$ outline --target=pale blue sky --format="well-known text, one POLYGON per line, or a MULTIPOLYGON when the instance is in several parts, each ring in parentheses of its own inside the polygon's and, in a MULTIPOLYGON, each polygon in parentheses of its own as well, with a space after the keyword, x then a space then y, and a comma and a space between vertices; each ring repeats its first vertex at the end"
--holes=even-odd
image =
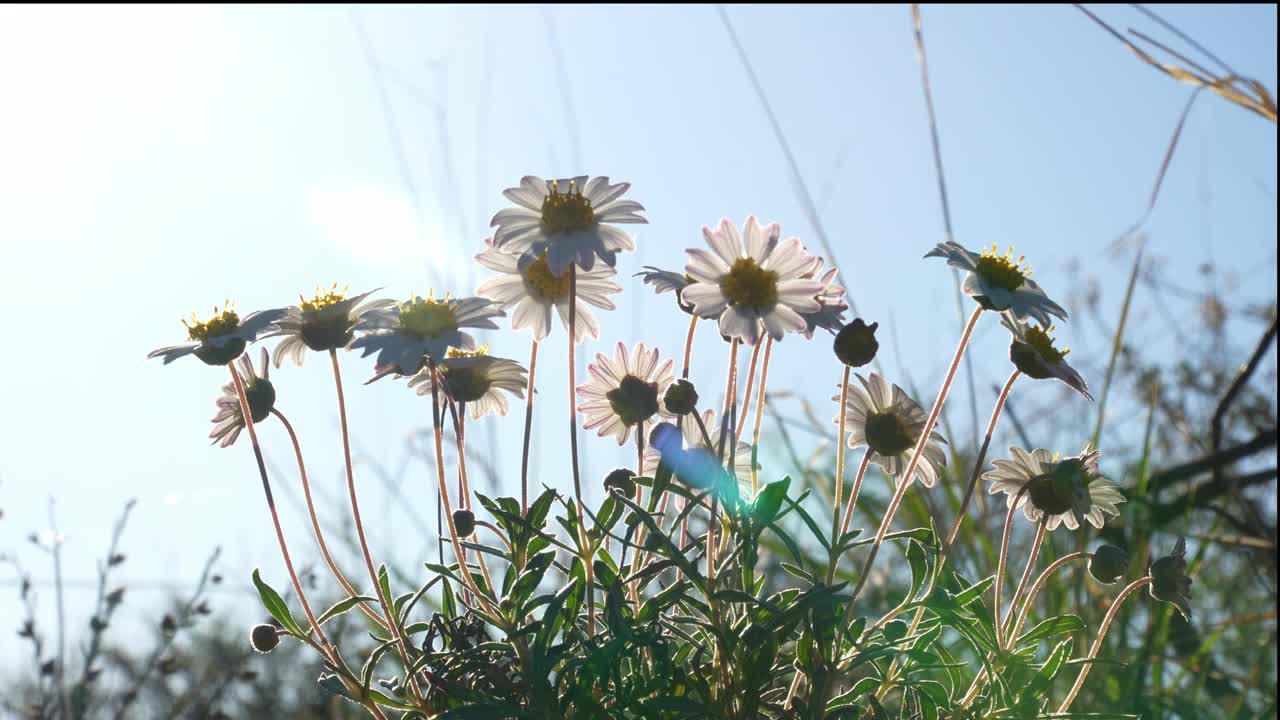
MULTIPOLYGON (((88 579, 117 510, 130 496, 141 499, 124 544, 131 557, 124 578, 192 580, 212 546, 222 543, 227 582, 244 583, 258 564, 279 587, 285 583, 247 441, 222 451, 205 440, 224 373, 187 360, 165 368, 144 353, 184 338, 178 317, 233 296, 242 310, 286 304, 318 283, 340 282, 398 297, 434 287, 468 294, 487 273, 470 263, 507 188, 524 175, 604 174, 631 182, 652 223, 638 228, 638 251, 618 262, 625 291, 588 355, 639 338, 675 357, 687 320, 629 278, 643 263, 680 268, 702 225, 755 213, 820 249, 790 183, 785 162, 713 7, 657 7, 361 8, 355 11, 382 65, 389 117, 348 7, 45 8, 0 8, 0 276, 15 324, 0 355, 6 410, 0 418, 0 549, 17 548, 41 578, 49 573, 23 538, 44 525, 46 499, 57 497, 72 576, 88 579), (560 82, 548 39, 548 16, 560 41, 567 88, 560 82)), ((957 238, 970 246, 1013 243, 1034 262, 1041 285, 1061 298, 1071 294, 1070 262, 1101 284, 1104 315, 1114 322, 1130 257, 1106 252, 1109 242, 1139 215, 1188 89, 1141 64, 1077 11, 1065 7, 923 8, 957 238)), ((940 262, 919 259, 942 235, 925 116, 907 7, 731 7, 730 14, 796 152, 863 317, 881 321, 887 371, 903 366, 931 397, 958 330, 951 276, 940 262), (895 353, 887 326, 892 317, 901 347, 895 353)), ((1194 110, 1148 231, 1171 283, 1203 291, 1197 265, 1211 258, 1234 305, 1275 300, 1276 126, 1207 94, 1194 110)), ((1176 6, 1161 11, 1230 63, 1276 89, 1275 7, 1176 6)), ((393 382, 360 388, 372 365, 353 354, 342 358, 357 448, 394 470, 408 437, 429 415, 423 400, 393 382)), ((314 355, 305 367, 276 374, 279 402, 302 436, 314 482, 338 498, 340 449, 328 366, 314 355)), ((372 472, 358 470, 367 515, 376 555, 416 561, 431 543, 406 515, 434 516, 428 467, 415 460, 405 476, 408 506, 391 506, 372 472)), ((540 359, 540 479, 564 490, 564 335, 557 328, 540 359)), ((778 346, 770 384, 822 402, 839 376, 825 335, 808 345, 794 337, 778 346)), ((980 334, 973 350, 981 416, 1007 370, 1005 341, 993 326, 980 334)), ((520 413, 496 422, 503 493, 518 494, 520 413)), ((1058 334, 1085 366, 1106 362, 1096 326, 1064 324, 1058 334)), ((634 452, 584 434, 587 486, 634 452)), ((693 378, 721 384, 724 348, 708 328, 697 339, 693 378)), ((1173 341, 1141 290, 1133 335, 1152 348, 1173 341)), ((281 429, 268 424, 262 434, 281 486, 294 481, 292 458, 281 429)), ((527 361, 528 334, 505 331, 492 336, 494 353, 527 361)), ((300 561, 315 557, 295 507, 284 508, 300 561)), ((0 586, 0 626, 16 625, 15 592, 0 586)), ((1051 387, 1021 389, 1028 406, 1059 396, 1051 387)), ((1132 10, 1110 9, 1111 22, 1152 27, 1132 10)), ((1084 400, 1071 399, 1062 409, 1064 421, 1085 416, 1084 400)), ((1234 357, 1251 338, 1230 327, 1234 357)), ((966 388, 951 411, 967 410, 966 388)))

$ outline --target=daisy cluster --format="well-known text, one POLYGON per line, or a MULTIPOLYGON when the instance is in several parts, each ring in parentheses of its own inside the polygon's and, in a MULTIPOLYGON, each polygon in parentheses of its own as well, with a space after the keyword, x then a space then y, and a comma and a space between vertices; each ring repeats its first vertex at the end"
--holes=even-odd
MULTIPOLYGON (((829 333, 841 380, 833 398, 838 435, 832 516, 845 522, 832 528, 829 583, 840 563, 842 543, 867 467, 875 465, 891 480, 894 493, 848 606, 852 609, 903 495, 915 482, 927 488, 950 481, 947 442, 936 429, 956 368, 980 315, 995 313, 1007 333, 1011 370, 955 522, 958 528, 978 479, 1007 498, 1008 514, 998 573, 1002 573, 1015 509, 1039 529, 1028 571, 1045 531, 1104 526, 1126 497, 1100 470, 1100 452, 1091 445, 1066 458, 1049 449, 1014 447, 986 471, 985 454, 1002 407, 1017 379, 1056 380, 1090 400, 1089 385, 1055 345, 1053 323, 1069 316, 1034 280, 1025 259, 994 247, 976 253, 951 240, 927 252, 966 273, 962 290, 976 303, 945 381, 929 410, 879 371, 864 374, 861 369, 877 361, 876 324, 845 316, 850 308, 840 271, 773 222, 724 220, 701 229, 704 245, 688 249, 682 271, 647 266, 636 274, 660 296, 670 294, 689 323, 679 375, 674 361, 643 342, 595 354, 582 385, 574 381, 574 347, 601 335, 596 313, 615 309, 619 254, 636 249, 626 226, 646 223, 644 206, 626 196, 631 186, 602 176, 553 179, 528 176, 502 194, 512 205, 496 212, 475 261, 493 274, 470 294, 380 299, 371 291, 353 295, 335 285, 301 297, 296 305, 240 315, 226 303, 207 319, 186 321, 188 341, 151 352, 168 363, 187 356, 230 368, 232 379, 219 396, 211 439, 226 448, 247 428, 257 451, 254 425, 280 415, 264 347, 259 370, 245 354, 249 344, 278 337, 270 363, 302 365, 309 351, 331 355, 346 441, 346 424, 336 352, 354 349, 373 359, 371 381, 396 377, 433 402, 440 483, 458 563, 471 563, 461 539, 477 529, 460 451, 458 510, 449 501, 440 446, 441 403, 450 410, 463 449, 461 421, 509 413, 511 398, 525 401, 525 439, 520 512, 528 513, 528 459, 537 349, 561 325, 567 346, 572 442, 570 452, 577 507, 585 506, 578 472, 578 427, 623 444, 636 439, 636 467, 615 469, 605 480, 606 493, 640 500, 640 486, 653 488, 647 507, 659 527, 668 507, 666 489, 652 479, 665 473, 693 491, 712 494, 703 548, 709 584, 713 581, 721 515, 738 502, 780 503, 757 483, 767 377, 774 346, 792 336, 808 342, 822 329, 829 333), (723 403, 708 408, 689 377, 694 331, 699 322, 713 323, 728 346, 729 368, 723 403), (479 330, 499 330, 500 319, 531 336, 531 363, 492 356, 473 334, 479 330), (864 453, 842 514, 845 452, 860 449, 864 453), (744 395, 739 398, 738 348, 752 351, 744 395), (746 432, 755 388, 755 428, 746 432)), ((1187 612, 1185 565, 1172 558, 1154 564, 1147 578, 1154 594, 1187 612)), ((466 602, 497 613, 496 598, 482 552, 476 577, 463 573, 466 602)), ((1111 583, 1124 574, 1125 553, 1106 545, 1091 558, 1095 578, 1111 583)), ((574 519, 579 558, 589 585, 600 544, 574 519)), ((385 596, 382 615, 365 608, 386 629, 398 628, 385 596)), ((996 643, 1001 644, 1000 579, 995 580, 996 643)), ((348 478, 357 527, 360 522, 348 449, 348 478)), ((372 578, 376 577, 362 530, 360 540, 372 578)), ((337 650, 317 645, 336 664, 337 650)), ((351 588, 336 567, 332 569, 344 588, 351 588)), ((643 553, 635 551, 633 573, 643 553)))

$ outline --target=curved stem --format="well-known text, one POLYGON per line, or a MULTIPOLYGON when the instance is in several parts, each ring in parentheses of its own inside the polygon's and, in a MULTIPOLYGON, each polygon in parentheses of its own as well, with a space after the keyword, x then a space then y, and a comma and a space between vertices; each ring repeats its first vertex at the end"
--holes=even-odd
MULTIPOLYGON (((735 397, 737 376, 736 367, 739 339, 735 337, 730 342, 729 364, 728 364, 724 406, 721 417, 721 432, 717 448, 707 448, 717 455, 718 459, 723 462, 725 445, 731 428, 729 415, 736 402, 735 397)), ((712 588, 714 583, 716 559, 716 527, 718 523, 718 493, 712 492, 711 511, 708 522, 706 552, 708 589, 712 588)), ((703 422, 698 418, 700 426, 703 422)))
MULTIPOLYGON (((1112 622, 1123 603, 1133 592, 1154 581, 1149 575, 1135 581, 1123 589, 1109 609, 1086 659, 1090 662, 1097 654, 1112 622)), ((1079 692, 1093 664, 1085 661, 1072 688, 1057 711, 1059 715, 1066 713, 1079 692)))
POLYGON ((437 474, 440 500, 442 504, 451 542, 459 565, 459 573, 466 589, 475 594, 483 604, 490 604, 487 596, 482 593, 476 585, 469 568, 464 562, 465 554, 458 535, 446 477, 443 449, 443 432, 439 393, 440 383, 433 364, 431 364, 432 409, 433 431, 436 454, 437 474))
MULTIPOLYGON (((689 378, 692 346, 699 317, 691 313, 691 318, 685 344, 681 377, 685 379, 689 378)), ((686 547, 688 536, 688 523, 689 515, 683 511, 688 500, 682 499, 679 508, 681 512, 681 547, 686 547)), ((681 423, 686 420, 682 416, 681 423)), ((683 434, 682 424, 680 428, 683 434)))
POLYGON ((699 317, 692 314, 685 344, 681 377, 687 380, 690 370, 692 345, 699 317))
POLYGON ((878 553, 880 547, 905 493, 912 483, 915 469, 923 453, 924 448, 937 422, 973 330, 983 310, 981 306, 975 309, 965 327, 938 395, 931 411, 918 439, 905 472, 883 518, 860 577, 846 608, 846 623, 853 612, 854 603, 868 579, 870 569, 878 553))
POLYGON ((1000 612, 1002 588, 1004 583, 1006 559, 1014 515, 1019 506, 1019 501, 1028 488, 1029 484, 1023 486, 1009 504, 1002 535, 1002 539, 998 559, 998 564, 993 585, 994 589, 993 611, 994 615, 994 627, 997 647, 1002 647, 1002 638, 1000 612))
POLYGON ((571 462, 578 516, 579 541, 586 582, 586 590, 588 605, 588 637, 595 638, 595 600, 593 588, 593 570, 591 550, 585 528, 586 514, 581 485, 578 447, 575 394, 576 390, 576 312, 577 299, 576 290, 577 285, 576 276, 577 265, 574 263, 569 266, 569 313, 568 344, 568 386, 571 462))
POLYGON ((759 488, 757 462, 760 443, 761 427, 766 395, 767 381, 773 343, 773 338, 769 337, 765 343, 764 358, 761 373, 760 386, 757 393, 757 403, 751 447, 751 478, 753 495, 757 493, 759 488))
POLYGON ((1021 374, 1021 370, 1015 369, 1011 374, 1001 390, 989 421, 984 439, 974 464, 969 483, 967 487, 961 504, 947 537, 944 549, 944 554, 955 541, 980 476, 995 428, 1011 390, 1015 382, 1021 374))
POLYGON ((248 431, 260 474, 265 497, 272 520, 280 549, 294 590, 298 597, 311 627, 312 632, 322 645, 322 652, 328 661, 336 664, 339 662, 337 652, 324 633, 311 608, 297 575, 284 537, 257 434, 241 378, 233 365, 228 365, 230 371, 245 424, 248 431))
POLYGON ((1016 638, 1022 627, 1031 607, 1034 598, 1053 573, 1058 569, 1072 560, 1089 557, 1092 553, 1084 552, 1074 552, 1063 556, 1052 563, 1045 569, 1032 585, 1024 600, 1011 631, 1011 636, 1016 638))
MULTIPOLYGON (((846 443, 845 438, 847 415, 845 410, 848 397, 849 381, 851 370, 850 366, 844 365, 838 409, 838 428, 836 442, 836 467, 833 488, 833 522, 831 544, 834 559, 835 547, 839 538, 838 534, 841 500, 843 485, 846 443)), ((830 563, 831 569, 828 574, 830 579, 834 572, 835 562, 830 563)), ((866 458, 871 454, 867 451, 866 458)))
MULTIPOLYGON (((292 425, 280 411, 274 408, 270 411, 281 423, 292 441, 298 465, 305 500, 319 548, 325 561, 335 578, 349 597, 356 597, 360 595, 350 583, 332 558, 324 538, 313 501, 306 469, 298 437, 292 425)), ((385 629, 387 628, 386 621, 373 610, 366 602, 362 601, 358 605, 365 615, 385 629)))
MULTIPOLYGON (((453 401, 446 397, 454 424, 458 456, 459 490, 460 495, 459 504, 462 509, 471 511, 470 491, 466 465, 465 424, 466 422, 466 402, 458 402, 456 408, 453 401)), ((483 552, 476 551, 476 558, 486 583, 492 592, 496 592, 483 552)))
POLYGON ((539 342, 534 340, 531 347, 529 367, 526 408, 523 440, 521 474, 521 502, 522 514, 527 514, 528 508, 528 482, 529 460, 535 389, 535 379, 539 342))
POLYGON ((748 415, 748 411, 754 385, 758 361, 762 347, 765 344, 758 341, 753 349, 748 368, 748 380, 743 398, 742 409, 737 422, 734 437, 735 441, 740 437, 745 428, 748 415))
MULTIPOLYGON (((340 424, 348 489, 357 536, 365 564, 380 604, 386 624, 391 630, 397 641, 397 645, 406 669, 412 666, 407 653, 406 645, 398 625, 394 620, 390 607, 390 601, 383 593, 366 539, 355 488, 344 393, 336 350, 331 349, 329 354, 334 375, 339 411, 340 424)), ((407 680, 415 700, 422 701, 415 677, 411 675, 407 680)))
MULTIPOLYGON (((1010 599, 1008 610, 1001 625, 1005 628, 1005 634, 1006 644, 1011 646, 1016 636, 1009 634, 1009 625, 1013 622, 1014 611, 1022 592, 1025 588, 1035 564, 1045 534, 1048 516, 1044 516, 1039 524, 1029 555, 1026 566, 1013 595, 1010 599)), ((997 614, 997 623, 999 619, 997 614)))
MULTIPOLYGON (((1000 392, 987 427, 985 437, 975 460, 969 483, 937 562, 940 569, 946 561, 956 538, 960 527, 967 514, 967 509, 980 476, 996 425, 1015 381, 1021 375, 1021 371, 1015 368, 1000 392)), ((925 608, 921 607, 916 610, 907 635, 914 635, 923 619, 925 608)), ((880 698, 888 690, 897 665, 896 658, 886 676, 886 682, 881 685, 880 698)))
POLYGON ((842 523, 839 537, 843 537, 848 532, 853 512, 860 494, 860 490, 866 472, 870 464, 871 454, 869 449, 864 455, 856 474, 854 484, 847 503, 842 523))

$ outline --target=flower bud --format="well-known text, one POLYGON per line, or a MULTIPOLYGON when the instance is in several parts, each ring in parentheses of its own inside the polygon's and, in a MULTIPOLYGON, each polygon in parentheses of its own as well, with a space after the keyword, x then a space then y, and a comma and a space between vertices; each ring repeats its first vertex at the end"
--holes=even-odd
POLYGON ((632 471, 626 468, 618 468, 609 473, 604 480, 604 486, 607 491, 615 491, 628 498, 634 498, 636 493, 637 486, 634 479, 635 475, 632 471))
POLYGON ((1171 554, 1157 559, 1149 565, 1148 572, 1152 579, 1149 591, 1152 597, 1158 600, 1174 604, 1186 619, 1190 619, 1191 612, 1189 596, 1191 581, 1186 575, 1187 563, 1185 557, 1186 546, 1184 539, 1180 538, 1171 554))
POLYGON ((276 630, 274 626, 267 624, 261 624, 254 627, 251 632, 250 638, 253 649, 261 653, 268 653, 275 649, 279 643, 279 638, 276 630))
POLYGON ((664 396, 664 404, 668 412, 678 416, 687 414, 695 411, 698 397, 695 387, 687 379, 680 379, 668 386, 664 396))
POLYGON ((878 321, 866 326, 861 318, 857 318, 845 326, 836 334, 834 341, 834 351, 839 360, 847 366, 852 367, 861 367, 871 362, 875 357, 878 350, 879 344, 874 335, 878 325, 878 321))
POLYGON ((1129 561, 1128 554, 1122 549, 1115 546, 1105 544, 1098 547, 1089 559, 1089 571, 1093 578, 1102 584, 1111 584, 1124 577, 1129 561))
POLYGON ((453 512, 453 521, 456 532, 461 537, 467 537, 473 534, 475 530, 475 516, 470 510, 460 509, 453 512))
POLYGON ((245 384, 245 395, 248 401, 250 414, 254 423, 261 423, 268 418, 276 400, 276 392, 271 382, 265 378, 257 377, 245 384))
POLYGON ((885 639, 890 642, 896 642, 906 636, 908 628, 906 623, 900 620, 893 620, 886 624, 882 630, 885 639))

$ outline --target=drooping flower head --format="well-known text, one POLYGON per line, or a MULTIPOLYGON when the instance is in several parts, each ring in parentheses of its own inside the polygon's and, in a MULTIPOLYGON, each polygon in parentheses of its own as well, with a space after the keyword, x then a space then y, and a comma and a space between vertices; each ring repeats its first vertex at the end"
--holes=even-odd
POLYGON ((1066 310, 1046 296, 1044 291, 1030 278, 1031 268, 1023 263, 1024 258, 1013 259, 1011 247, 1004 255, 1000 255, 995 245, 979 254, 971 251, 954 241, 939 244, 923 257, 946 257, 947 264, 969 273, 963 285, 964 292, 974 298, 985 310, 1010 311, 1020 319, 1034 318, 1043 328, 1052 324, 1051 315, 1064 320, 1068 317, 1066 310))
POLYGON ((584 175, 567 179, 545 180, 536 176, 525 176, 518 187, 504 190, 503 195, 517 205, 499 211, 492 219, 494 245, 519 256, 521 270, 545 256, 550 273, 559 278, 575 263, 584 270, 592 270, 597 258, 610 267, 615 266, 617 252, 634 250, 634 240, 616 224, 648 223, 641 213, 645 210, 638 202, 621 198, 630 187, 629 183, 610 184, 607 176, 588 177, 584 175))
POLYGON ((1158 600, 1174 604, 1186 620, 1191 621, 1190 593, 1191 579, 1187 576, 1186 545, 1184 538, 1179 538, 1171 554, 1157 559, 1148 566, 1148 574, 1153 578, 1149 590, 1152 597, 1158 600))
POLYGON ((989 494, 1006 493, 1008 507, 1022 506, 1026 518, 1035 524, 1048 515, 1047 530, 1054 530, 1062 523, 1074 531, 1086 520, 1099 530, 1105 525, 1106 515, 1119 515, 1118 505, 1126 500, 1117 485, 1104 477, 1098 467, 1100 452, 1089 445, 1079 455, 1064 458, 1043 448, 1029 451, 1016 447, 1010 448, 1011 459, 994 460, 993 469, 982 476, 990 483, 989 494))
POLYGON ((745 245, 735 224, 724 218, 716 230, 703 227, 703 234, 712 251, 697 248, 687 250, 689 261, 685 272, 695 280, 681 291, 681 301, 691 304, 699 317, 718 319, 721 335, 755 344, 765 333, 778 341, 788 332, 804 332, 808 325, 802 313, 818 313, 824 307, 816 297, 825 290, 823 283, 808 276, 815 270, 815 258, 806 253, 798 237, 779 242, 780 228, 776 223, 762 227, 753 215, 744 224, 745 245))
POLYGON ((622 446, 628 439, 632 428, 650 419, 658 413, 667 414, 660 406, 659 400, 673 381, 673 364, 671 360, 660 363, 657 349, 649 349, 641 342, 628 354, 625 346, 619 341, 612 358, 599 353, 587 369, 592 379, 575 389, 581 401, 578 409, 584 416, 584 428, 588 430, 597 429, 599 437, 614 436, 622 446))
POLYGON ((428 362, 442 362, 450 346, 465 350, 475 349, 476 341, 464 328, 498 329, 492 318, 506 316, 500 307, 486 298, 472 297, 453 299, 447 295, 438 301, 431 292, 426 299, 413 296, 405 302, 367 312, 354 330, 368 332, 351 343, 352 348, 363 348, 362 357, 377 352, 376 366, 380 374, 414 375, 428 362))
POLYGON ((820 306, 816 312, 801 312, 807 326, 801 331, 807 339, 812 339, 815 329, 820 328, 836 334, 844 325, 844 313, 850 307, 845 299, 846 289, 836 281, 839 273, 836 267, 830 267, 824 273, 822 269, 824 262, 821 257, 814 257, 814 270, 809 274, 823 286, 815 298, 820 306))
MULTIPOLYGON (((239 374, 250 409, 250 416, 255 424, 265 421, 272 411, 276 397, 275 389, 269 379, 268 352, 264 346, 261 350, 261 373, 257 372, 247 354, 242 354, 233 365, 234 370, 239 374)), ((211 421, 215 425, 209 436, 214 444, 224 448, 233 444, 246 425, 242 406, 233 383, 228 383, 222 387, 222 394, 216 402, 218 411, 211 421)))
POLYGON ((635 273, 635 277, 641 277, 644 284, 651 285, 654 289, 655 294, 661 295, 667 292, 673 292, 678 307, 685 313, 693 314, 693 306, 683 300, 681 296, 683 289, 693 282, 693 278, 687 274, 665 270, 652 266, 644 266, 644 272, 635 273))
MULTIPOLYGON (((873 462, 900 482, 927 421, 927 413, 902 388, 887 381, 877 373, 871 373, 869 379, 855 373, 858 385, 850 384, 844 409, 849 448, 867 447, 873 462)), ((937 433, 931 431, 915 469, 913 478, 932 488, 946 463, 945 440, 937 433)), ((837 393, 832 399, 839 402, 841 396, 837 393)), ((841 418, 837 415, 833 420, 837 425, 841 418)))
MULTIPOLYGON (((556 276, 551 271, 545 254, 521 269, 518 255, 494 246, 492 239, 486 239, 486 249, 475 258, 483 266, 500 273, 477 288, 477 294, 490 299, 512 313, 512 325, 514 329, 529 328, 535 341, 542 341, 550 332, 553 306, 565 328, 569 325, 569 279, 567 275, 556 276)), ((586 337, 598 337, 599 324, 587 305, 611 311, 616 307, 608 296, 622 290, 610 280, 617 272, 607 265, 599 265, 589 270, 579 270, 576 279, 576 294, 575 341, 580 342, 586 337)))
POLYGON ((347 288, 339 289, 336 283, 327 289, 317 287, 312 298, 299 295, 299 304, 284 308, 285 314, 264 337, 281 336, 285 338, 275 347, 273 359, 276 368, 280 367, 286 358, 291 358, 296 366, 302 366, 307 349, 320 352, 347 348, 353 340, 355 329, 366 313, 376 310, 388 311, 396 305, 395 301, 387 299, 366 300, 376 290, 347 298, 347 288))
MULTIPOLYGON (((439 362, 436 371, 441 377, 443 391, 456 402, 466 403, 472 420, 487 415, 507 415, 509 402, 500 390, 522 399, 527 385, 527 370, 516 361, 489 356, 485 345, 474 351, 462 351, 451 347, 444 359, 439 362)), ((431 394, 433 384, 431 368, 426 368, 410 379, 407 385, 416 389, 418 395, 431 394)))
POLYGON ((1023 374, 1035 379, 1058 379, 1092 401, 1087 384, 1081 375, 1065 361, 1065 356, 1070 352, 1069 347, 1059 350, 1054 347, 1053 326, 1049 326, 1047 330, 1027 324, 1008 313, 1001 313, 1001 322, 1011 332, 1010 359, 1023 374))
POLYGON ((251 313, 242 319, 233 308, 231 301, 226 301, 221 308, 214 306, 212 317, 202 322, 193 312, 190 322, 183 320, 191 342, 180 345, 163 347, 148 353, 147 358, 163 357, 165 365, 183 356, 193 354, 208 365, 227 365, 241 355, 248 344, 256 340, 284 315, 284 309, 273 309, 251 313))

